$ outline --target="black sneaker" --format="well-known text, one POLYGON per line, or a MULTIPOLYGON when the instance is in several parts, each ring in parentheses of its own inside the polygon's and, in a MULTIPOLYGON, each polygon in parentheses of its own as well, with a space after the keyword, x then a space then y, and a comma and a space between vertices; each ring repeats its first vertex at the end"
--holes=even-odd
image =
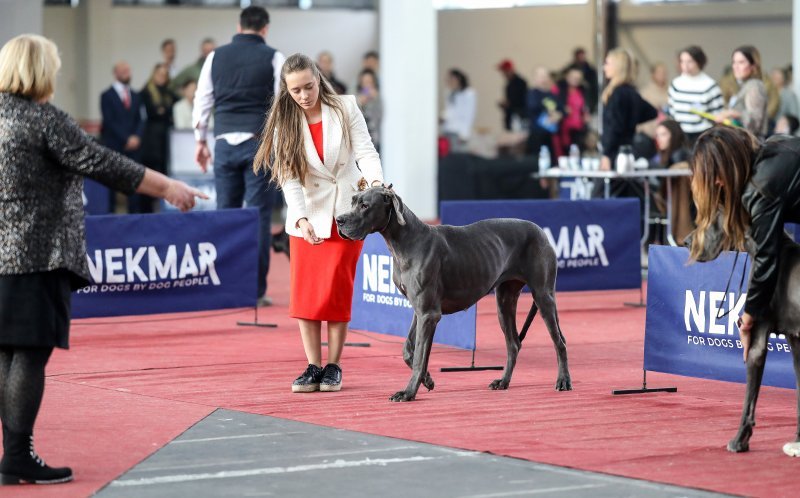
POLYGON ((316 365, 309 364, 307 368, 292 384, 292 392, 312 392, 320 390, 320 382, 323 376, 324 370, 316 365))
POLYGON ((340 391, 342 386, 342 371, 339 365, 329 363, 324 367, 322 378, 320 382, 319 389, 321 391, 329 392, 340 391))

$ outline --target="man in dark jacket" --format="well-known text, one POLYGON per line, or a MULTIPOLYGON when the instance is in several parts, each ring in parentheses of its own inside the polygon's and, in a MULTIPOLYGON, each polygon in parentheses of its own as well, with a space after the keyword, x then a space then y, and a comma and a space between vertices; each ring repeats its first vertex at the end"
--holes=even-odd
POLYGON ((206 134, 211 110, 214 109, 215 128, 214 155, 214 173, 218 209, 241 208, 244 203, 259 210, 258 268, 257 283, 259 305, 271 305, 271 300, 266 296, 267 274, 269 269, 271 234, 270 227, 272 210, 277 191, 264 172, 254 175, 252 165, 265 116, 279 87, 281 69, 285 56, 265 43, 269 22, 269 15, 263 7, 251 6, 241 11, 238 30, 231 43, 218 48, 206 58, 198 83, 193 114, 193 122, 197 142, 196 159, 203 172, 207 171, 211 156, 206 134))
POLYGON ((505 99, 498 104, 504 111, 504 127, 507 131, 512 129, 512 123, 515 116, 520 120, 524 119, 527 113, 526 106, 528 86, 526 81, 515 72, 513 63, 510 59, 505 59, 498 64, 497 68, 503 75, 507 81, 505 89, 505 99))
MULTIPOLYGON (((119 62, 113 67, 114 83, 101 96, 101 109, 102 115, 101 138, 103 145, 115 151, 119 152, 136 161, 140 161, 140 147, 145 125, 145 117, 143 111, 141 96, 130 88, 131 74, 130 66, 125 62, 119 62)), ((152 207, 148 210, 147 205, 153 206, 149 199, 145 199, 139 194, 133 194, 128 197, 128 213, 152 212, 152 207)), ((113 192, 108 191, 108 195, 111 200, 109 211, 113 211, 113 192)))

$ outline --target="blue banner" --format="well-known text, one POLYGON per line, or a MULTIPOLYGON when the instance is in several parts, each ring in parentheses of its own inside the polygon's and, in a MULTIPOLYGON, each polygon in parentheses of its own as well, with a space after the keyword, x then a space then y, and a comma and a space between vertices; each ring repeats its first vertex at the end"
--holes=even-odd
POLYGON ((446 201, 441 203, 441 223, 459 226, 490 218, 517 218, 531 221, 542 227, 555 250, 558 258, 557 290, 564 291, 611 289, 635 289, 641 287, 640 248, 640 216, 638 199, 610 199, 585 201, 541 200, 505 201, 446 201))
POLYGON ((95 181, 88 178, 84 178, 84 189, 83 193, 84 209, 87 214, 92 215, 102 215, 110 213, 113 211, 111 204, 112 198, 112 191, 103 185, 95 181))
MULTIPOLYGON (((368 236, 365 241, 356 271, 350 328, 406 337, 408 334, 413 315, 413 309, 408 301, 395 286, 392 280, 393 260, 381 235, 376 233, 368 236)), ((438 325, 434 338, 434 342, 466 349, 475 349, 476 315, 476 305, 464 311, 443 316, 438 325)))
POLYGON ((90 216, 86 218, 87 258, 94 283, 73 293, 72 310, 74 318, 151 314, 254 306, 257 296, 257 246, 258 214, 255 209, 234 209, 211 212, 175 213, 115 216, 90 216))
MULTIPOLYGON (((646 370, 724 381, 746 382, 746 370, 743 361, 743 352, 736 323, 743 310, 746 297, 747 276, 750 268, 749 256, 741 252, 734 270, 734 253, 723 253, 716 261, 687 265, 688 249, 663 246, 650 246, 649 259, 644 365, 646 370), (739 286, 745 272, 745 290, 739 294, 739 286), (731 282, 726 296, 725 290, 729 277, 731 282), (717 320, 717 315, 727 313, 726 317, 717 320)), ((795 378, 789 344, 781 333, 772 333, 768 343, 768 356, 762 384, 780 387, 795 388, 795 378)))

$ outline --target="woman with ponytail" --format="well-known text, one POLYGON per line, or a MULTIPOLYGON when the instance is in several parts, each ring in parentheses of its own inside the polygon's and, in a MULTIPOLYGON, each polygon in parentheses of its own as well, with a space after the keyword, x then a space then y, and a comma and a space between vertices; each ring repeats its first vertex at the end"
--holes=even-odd
POLYGON ((342 385, 342 371, 339 364, 350 319, 353 284, 356 266, 363 242, 343 240, 338 234, 334 219, 351 209, 351 198, 361 187, 383 185, 383 177, 380 159, 371 140, 366 123, 354 96, 338 96, 310 58, 302 54, 294 54, 287 59, 281 70, 280 88, 267 119, 254 162, 254 171, 269 171, 272 179, 283 191, 287 204, 286 231, 290 236, 291 270, 290 315, 298 320, 308 366, 292 385, 292 392, 339 391, 342 385), (322 368, 321 331, 323 320, 328 324, 328 364, 322 368))

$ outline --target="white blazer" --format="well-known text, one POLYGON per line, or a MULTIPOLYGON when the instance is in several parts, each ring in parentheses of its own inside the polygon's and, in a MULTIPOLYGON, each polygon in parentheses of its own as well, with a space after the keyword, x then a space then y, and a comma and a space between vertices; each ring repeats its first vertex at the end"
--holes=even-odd
POLYGON ((358 190, 359 181, 364 178, 369 186, 375 180, 383 182, 383 174, 379 156, 371 140, 365 121, 354 96, 337 96, 343 105, 349 129, 350 143, 345 143, 338 114, 324 103, 321 105, 324 161, 320 161, 304 114, 303 117, 304 146, 309 166, 304 185, 297 179, 288 180, 281 185, 287 205, 285 229, 289 235, 303 237, 296 223, 302 218, 307 218, 317 236, 324 239, 330 238, 334 218, 351 210, 351 198, 358 190))

